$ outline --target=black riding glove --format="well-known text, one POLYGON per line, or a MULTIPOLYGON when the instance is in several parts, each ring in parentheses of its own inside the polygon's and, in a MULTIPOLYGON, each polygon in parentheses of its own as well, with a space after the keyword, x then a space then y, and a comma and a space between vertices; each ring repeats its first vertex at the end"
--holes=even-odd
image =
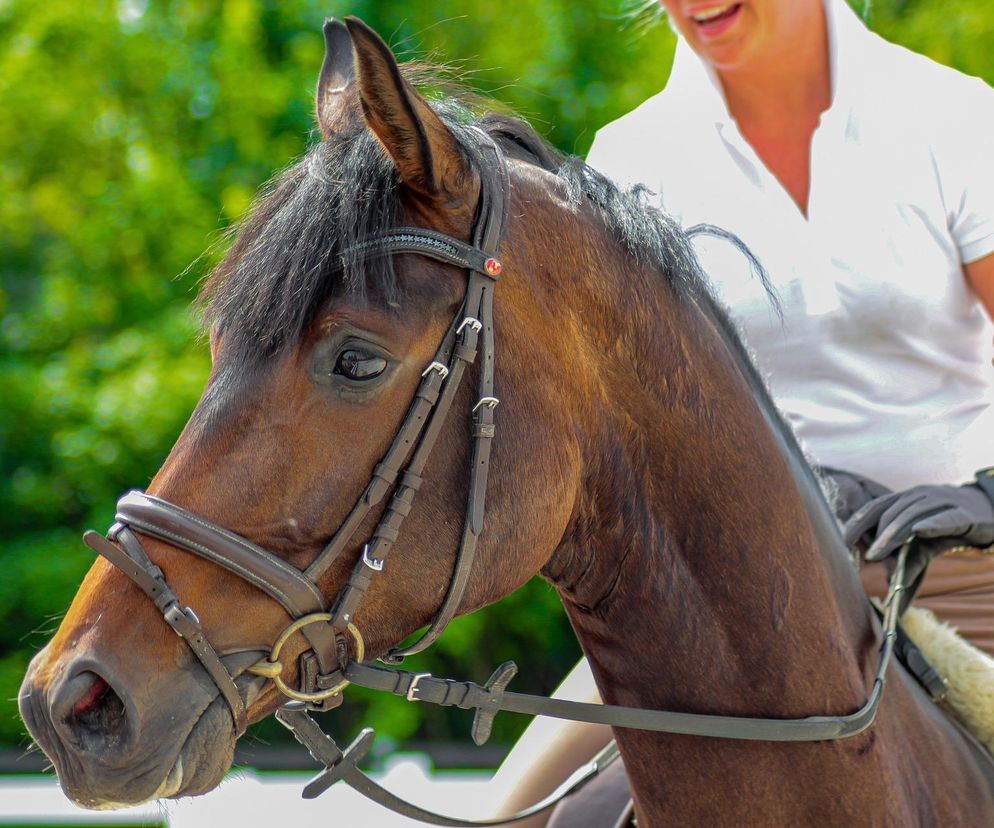
POLYGON ((918 486, 903 492, 887 494, 870 501, 849 518, 845 525, 845 541, 851 547, 861 540, 870 542, 864 557, 869 561, 879 561, 889 556, 910 539, 916 538, 918 547, 930 559, 953 547, 962 546, 987 547, 994 544, 994 475, 988 469, 977 474, 978 482, 959 486, 918 486))

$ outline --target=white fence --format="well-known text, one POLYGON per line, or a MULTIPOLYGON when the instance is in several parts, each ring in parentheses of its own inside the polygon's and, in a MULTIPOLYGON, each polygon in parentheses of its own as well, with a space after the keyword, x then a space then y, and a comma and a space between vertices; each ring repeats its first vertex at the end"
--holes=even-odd
MULTIPOLYGON (((53 776, 0 776, 0 826, 23 825, 68 826, 102 825, 139 826, 165 825, 171 828, 285 828, 296 825, 390 828, 424 825, 386 811, 342 784, 336 785, 316 800, 304 801, 299 793, 312 774, 295 772, 261 773, 242 769, 230 775, 218 789, 205 796, 108 812, 94 812, 76 808, 65 799, 53 776)), ((456 816, 483 817, 487 801, 485 790, 491 771, 453 771, 431 772, 428 758, 415 754, 392 756, 383 772, 370 775, 395 793, 422 806, 456 816)))

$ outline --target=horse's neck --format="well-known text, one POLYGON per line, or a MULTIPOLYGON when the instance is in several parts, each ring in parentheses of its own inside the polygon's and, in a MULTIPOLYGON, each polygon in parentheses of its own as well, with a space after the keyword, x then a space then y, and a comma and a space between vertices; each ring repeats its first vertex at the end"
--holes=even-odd
MULTIPOLYGON (((655 358, 634 363, 632 379, 611 390, 602 410, 607 419, 589 442, 597 448, 588 460, 589 478, 567 539, 545 572, 558 585, 606 701, 621 704, 740 715, 785 717, 851 712, 866 699, 866 663, 873 637, 855 574, 842 552, 823 547, 839 543, 831 518, 790 438, 784 435, 723 330, 708 311, 670 296, 661 298, 653 331, 622 332, 618 342, 637 342, 655 358)), ((620 742, 646 738, 629 730, 620 742)))
MULTIPOLYGON (((666 277, 640 266, 605 237, 599 213, 585 225, 583 210, 575 212, 571 246, 536 244, 516 248, 536 276, 526 288, 555 308, 557 324, 546 329, 567 364, 559 394, 585 475, 573 494, 572 520, 542 573, 557 586, 606 702, 631 706, 753 717, 787 718, 852 713, 865 702, 877 664, 878 640, 868 607, 831 515, 791 436, 784 431, 755 373, 706 298, 680 298, 666 277)), ((674 736, 630 729, 615 730, 642 821, 646 825, 840 825, 980 824, 974 815, 994 813, 989 781, 978 770, 974 751, 896 665, 889 672, 886 702, 872 728, 843 742, 790 744, 674 736)), ((511 211, 510 222, 562 218, 541 215, 542 193, 535 193, 526 210, 511 211)))

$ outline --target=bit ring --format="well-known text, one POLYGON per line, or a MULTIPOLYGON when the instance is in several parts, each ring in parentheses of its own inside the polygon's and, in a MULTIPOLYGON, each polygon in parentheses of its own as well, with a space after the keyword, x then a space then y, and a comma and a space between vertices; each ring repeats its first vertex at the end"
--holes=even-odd
MULTIPOLYGON (((329 613, 311 613, 295 620, 278 636, 272 647, 270 655, 247 668, 246 672, 270 679, 281 693, 291 699, 304 702, 318 702, 340 693, 350 682, 345 680, 328 689, 309 693, 289 687, 282 678, 283 664, 279 659, 282 649, 293 634, 310 624, 330 621, 333 616, 329 613)), ((349 623, 346 628, 356 642, 356 660, 361 663, 365 657, 365 647, 363 637, 355 624, 349 623)))

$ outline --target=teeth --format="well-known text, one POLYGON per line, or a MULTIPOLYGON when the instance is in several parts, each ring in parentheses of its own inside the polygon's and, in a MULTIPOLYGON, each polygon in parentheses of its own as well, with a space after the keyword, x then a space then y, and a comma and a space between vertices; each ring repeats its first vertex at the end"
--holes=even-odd
POLYGON ((732 3, 725 5, 716 7, 691 15, 696 22, 706 22, 717 17, 726 12, 733 7, 736 3, 732 3))
POLYGON ((150 801, 161 798, 167 798, 174 795, 180 788, 182 783, 183 771, 182 756, 178 756, 174 765, 165 779, 149 799, 150 801))

